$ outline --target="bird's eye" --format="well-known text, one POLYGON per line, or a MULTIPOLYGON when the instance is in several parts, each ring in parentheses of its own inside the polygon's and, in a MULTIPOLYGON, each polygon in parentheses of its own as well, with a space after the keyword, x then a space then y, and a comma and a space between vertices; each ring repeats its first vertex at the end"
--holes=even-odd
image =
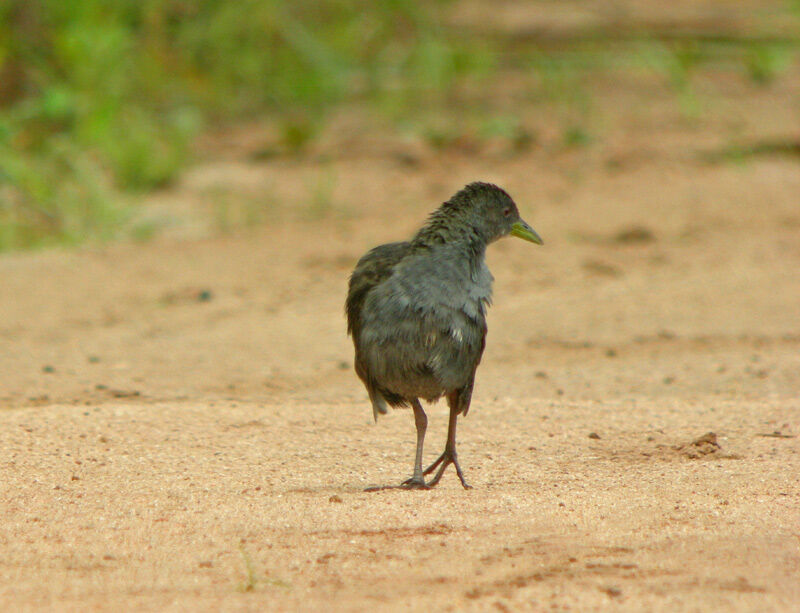
POLYGON ((511 209, 510 207, 506 207, 503 211, 503 215, 506 217, 508 217, 511 213, 511 209))

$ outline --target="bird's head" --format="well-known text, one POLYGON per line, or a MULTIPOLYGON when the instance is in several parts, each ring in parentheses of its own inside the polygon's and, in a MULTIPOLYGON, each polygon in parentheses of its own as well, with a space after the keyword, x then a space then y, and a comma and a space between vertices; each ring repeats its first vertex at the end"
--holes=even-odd
POLYGON ((484 236, 487 243, 509 235, 518 237, 540 245, 544 242, 534 229, 521 218, 516 205, 508 193, 494 184, 479 182, 475 182, 466 186, 452 197, 447 203, 459 212, 469 224, 484 236))

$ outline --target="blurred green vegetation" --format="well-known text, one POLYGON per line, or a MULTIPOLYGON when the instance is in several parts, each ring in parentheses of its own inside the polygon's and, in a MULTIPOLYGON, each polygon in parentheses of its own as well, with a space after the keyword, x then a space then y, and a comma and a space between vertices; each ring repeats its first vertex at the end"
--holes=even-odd
POLYGON ((54 242, 70 242, 111 234, 127 218, 126 194, 165 186, 188 161, 191 141, 207 122, 246 117, 267 111, 283 116, 284 140, 288 148, 301 149, 314 135, 327 110, 344 100, 401 101, 447 91, 457 76, 487 68, 489 60, 473 47, 442 37, 433 24, 438 5, 396 0, 374 2, 245 0, 7 0, 0 5, 0 250, 54 242))
MULTIPOLYGON (((415 123, 433 146, 444 146, 458 138, 458 112, 473 105, 480 117, 477 135, 501 135, 520 148, 534 140, 507 109, 492 109, 486 86, 500 71, 517 70, 536 85, 530 96, 557 101, 565 110, 564 141, 567 146, 587 146, 594 138, 583 119, 591 110, 591 97, 584 84, 586 75, 601 70, 643 66, 664 75, 681 94, 691 100, 691 75, 708 62, 734 63, 754 82, 767 85, 790 65, 798 50, 796 40, 658 39, 644 35, 620 42, 599 35, 547 44, 448 25, 442 15, 454 2, 407 0, 348 1, 344 0, 4 0, 0 5, 0 250, 111 237, 131 221, 130 195, 167 185, 190 160, 192 140, 208 125, 270 113, 280 123, 285 149, 300 153, 322 128, 327 113, 341 103, 365 103, 399 125, 415 123)), ((326 207, 326 193, 321 187, 316 207, 326 207)), ((133 228, 132 236, 145 236, 151 229, 133 228)))

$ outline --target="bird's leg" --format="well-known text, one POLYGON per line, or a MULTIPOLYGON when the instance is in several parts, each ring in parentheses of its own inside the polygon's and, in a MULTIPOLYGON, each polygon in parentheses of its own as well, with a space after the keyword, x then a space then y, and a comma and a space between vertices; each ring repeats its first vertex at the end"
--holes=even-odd
POLYGON ((415 423, 417 433, 417 437, 414 472, 413 477, 403 482, 402 487, 406 488, 423 489, 429 488, 423 477, 422 464, 423 444, 427 426, 427 417, 418 399, 414 398, 411 402, 414 413, 415 423))
POLYGON ((432 472, 439 466, 439 470, 434 477, 428 484, 429 488, 437 485, 448 465, 452 463, 455 467, 458 476, 464 489, 471 489, 471 486, 466 481, 458 461, 456 449, 456 432, 457 418, 460 411, 456 402, 450 401, 450 413, 447 440, 445 450, 434 463, 429 466, 422 474, 426 475, 432 472))

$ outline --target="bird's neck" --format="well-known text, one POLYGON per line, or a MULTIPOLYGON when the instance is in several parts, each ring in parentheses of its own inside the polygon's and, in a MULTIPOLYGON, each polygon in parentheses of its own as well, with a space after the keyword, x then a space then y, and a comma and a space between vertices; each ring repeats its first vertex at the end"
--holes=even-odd
POLYGON ((470 272, 478 271, 484 264, 487 242, 472 226, 465 225, 452 227, 436 224, 428 224, 419 231, 412 241, 412 245, 418 249, 440 250, 444 249, 452 251, 469 262, 470 272))

